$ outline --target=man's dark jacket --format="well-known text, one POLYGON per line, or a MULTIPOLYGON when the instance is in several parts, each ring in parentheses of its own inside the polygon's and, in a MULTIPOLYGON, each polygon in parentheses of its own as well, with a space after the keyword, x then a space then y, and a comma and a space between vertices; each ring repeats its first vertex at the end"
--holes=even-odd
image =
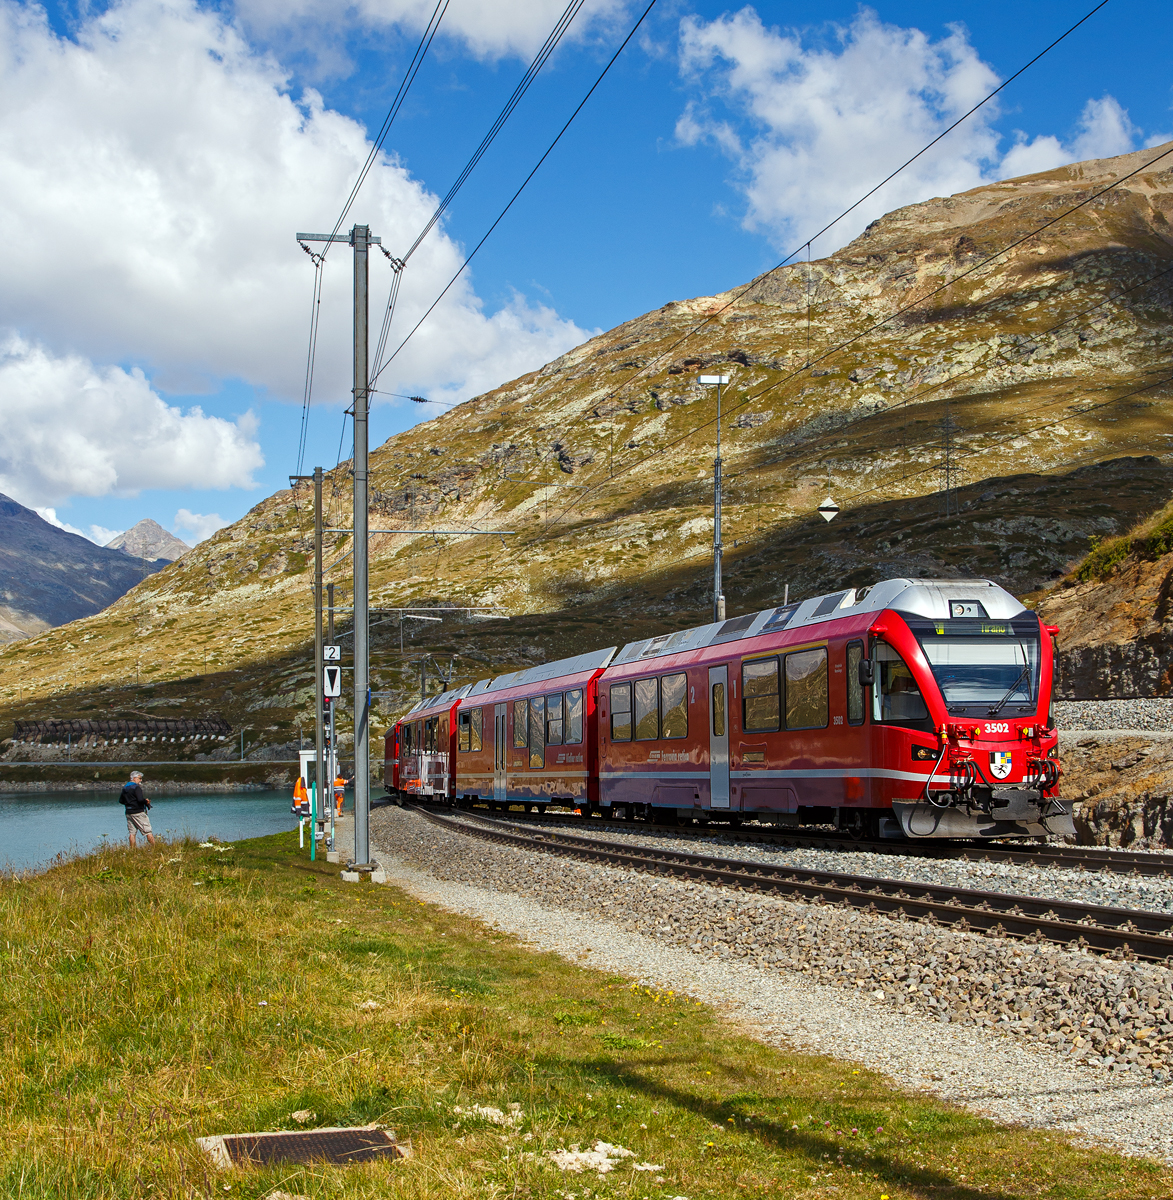
POLYGON ((123 785, 120 801, 125 807, 128 816, 145 812, 148 807, 145 795, 141 784, 132 781, 123 785))

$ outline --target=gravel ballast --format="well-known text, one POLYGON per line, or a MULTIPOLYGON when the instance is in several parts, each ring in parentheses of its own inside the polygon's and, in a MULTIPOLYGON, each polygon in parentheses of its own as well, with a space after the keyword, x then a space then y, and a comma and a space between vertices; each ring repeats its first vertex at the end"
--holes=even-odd
POLYGON ((490 844, 433 826, 416 814, 392 808, 372 813, 372 851, 392 881, 442 906, 490 921, 541 948, 711 1002, 767 1041, 835 1055, 883 1071, 901 1085, 922 1088, 1005 1121, 1067 1130, 1135 1154, 1149 1154, 1173 1162, 1173 1087, 1165 1081, 1165 1059, 1173 1056, 1173 971, 1158 966, 1109 960, 1056 947, 978 936, 856 911, 747 895, 701 884, 650 878, 607 866, 587 865, 490 844))
POLYGON ((1166 732, 1173 731, 1173 698, 1132 698, 1134 699, 1052 701, 1050 718, 1061 731, 1101 731, 1166 732))

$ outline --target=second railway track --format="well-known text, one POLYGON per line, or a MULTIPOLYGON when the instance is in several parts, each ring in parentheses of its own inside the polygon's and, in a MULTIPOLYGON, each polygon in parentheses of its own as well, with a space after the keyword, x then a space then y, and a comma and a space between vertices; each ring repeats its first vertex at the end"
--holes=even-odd
MULTIPOLYGON (((816 831, 776 830, 758 826, 730 828, 719 826, 685 826, 561 815, 508 812, 499 815, 509 820, 547 829, 572 828, 585 832, 594 826, 632 834, 644 833, 669 836, 705 838, 776 845, 838 849, 938 859, 957 859, 970 862, 1002 862, 1032 866, 1062 866, 1070 869, 1156 877, 1173 877, 1173 854, 1039 844, 1006 845, 899 840, 858 840, 846 835, 816 831)), ((464 814, 489 818, 488 809, 479 814, 466 809, 464 814)))
POLYGON ((538 834, 507 827, 497 818, 475 814, 443 815, 412 804, 414 810, 438 826, 498 844, 680 879, 692 879, 749 892, 840 905, 883 914, 904 915, 963 930, 1000 932, 1018 938, 1040 938, 1060 944, 1074 944, 1101 951, 1133 954, 1148 961, 1173 962, 1173 915, 879 878, 849 873, 770 865, 681 851, 635 846, 629 848, 548 827, 538 834))

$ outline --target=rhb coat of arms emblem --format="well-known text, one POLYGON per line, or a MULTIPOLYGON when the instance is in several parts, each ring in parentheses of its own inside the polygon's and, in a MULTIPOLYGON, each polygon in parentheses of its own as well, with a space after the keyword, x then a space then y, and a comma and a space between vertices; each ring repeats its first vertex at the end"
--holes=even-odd
POLYGON ((990 769, 993 776, 1000 780, 1006 779, 1010 774, 1012 769, 1012 754, 1008 751, 992 751, 990 755, 990 769))

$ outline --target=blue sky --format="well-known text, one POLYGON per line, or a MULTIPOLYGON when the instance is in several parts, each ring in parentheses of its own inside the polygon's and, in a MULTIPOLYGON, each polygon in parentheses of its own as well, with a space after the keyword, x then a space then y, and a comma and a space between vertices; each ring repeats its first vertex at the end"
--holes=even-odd
MULTIPOLYGON (((0 3, 0 99, 15 126, 0 136, 0 197, 13 251, 0 266, 0 404, 10 436, 0 455, 0 490, 95 538, 149 515, 189 541, 242 514, 295 470, 312 268, 292 235, 331 223, 416 44, 426 1, 364 0, 346 9, 324 0, 197 7, 191 0, 132 0, 103 9, 0 3)), ((661 2, 454 292, 383 381, 388 390, 459 400, 533 368, 592 333, 678 298, 724 291, 771 266, 970 104, 1028 60, 1093 5, 988 3, 764 4, 737 9, 706 3, 661 2)), ((935 157, 813 248, 816 256, 844 244, 870 217, 901 204, 1081 157, 1123 152, 1173 134, 1173 7, 1113 0, 943 145, 935 157)), ((401 254, 489 125, 564 4, 524 0, 510 6, 455 0, 354 212, 401 254)), ((619 0, 593 0, 405 275, 397 327, 402 335, 488 226, 620 43, 638 9, 619 0)), ((348 360, 348 260, 337 251, 326 266, 321 350, 306 466, 337 461, 348 360)), ((383 401, 373 410, 373 443, 437 409, 383 401)), ((373 325, 390 275, 379 259, 372 260, 373 325)))

